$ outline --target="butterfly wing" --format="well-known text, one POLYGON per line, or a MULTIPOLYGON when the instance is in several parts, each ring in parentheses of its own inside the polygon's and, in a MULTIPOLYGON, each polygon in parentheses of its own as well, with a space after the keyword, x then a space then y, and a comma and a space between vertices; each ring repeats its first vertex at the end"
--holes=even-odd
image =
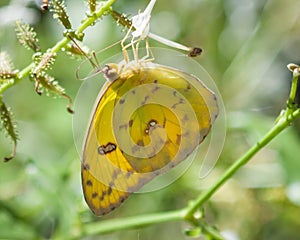
POLYGON ((82 173, 82 184, 86 201, 93 212, 97 215, 103 215, 118 207, 131 193, 137 191, 146 183, 158 175, 167 171, 188 157, 207 135, 218 113, 217 101, 213 93, 197 78, 181 71, 160 65, 153 64, 149 66, 130 68, 120 74, 119 78, 106 87, 96 107, 89 127, 83 152, 82 173))

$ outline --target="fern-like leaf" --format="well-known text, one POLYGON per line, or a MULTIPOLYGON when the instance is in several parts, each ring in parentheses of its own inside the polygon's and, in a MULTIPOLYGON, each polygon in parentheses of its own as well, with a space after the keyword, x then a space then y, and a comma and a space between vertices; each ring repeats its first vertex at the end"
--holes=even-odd
POLYGON ((2 80, 3 81, 7 81, 7 80, 15 77, 17 72, 18 71, 14 70, 14 67, 11 60, 9 56, 6 52, 2 51, 4 52, 0 52, 0 84, 2 80))
POLYGON ((38 43, 37 35, 33 28, 31 27, 27 24, 20 22, 22 21, 17 21, 16 24, 16 29, 15 27, 16 34, 20 44, 26 48, 27 49, 31 49, 35 52, 36 52, 40 51, 40 47, 38 43))
POLYGON ((8 136, 12 139, 14 145, 13 148, 11 156, 7 157, 4 158, 5 163, 6 162, 14 158, 16 154, 16 148, 17 144, 18 136, 16 128, 16 125, 13 120, 13 115, 10 109, 6 107, 6 105, 1 100, 0 105, 0 117, 1 129, 5 131, 8 136))
POLYGON ((69 17, 66 11, 65 2, 62 0, 63 1, 57 0, 52 0, 50 7, 51 5, 50 11, 53 12, 53 18, 58 19, 63 25, 66 29, 70 29, 72 28, 71 23, 69 19, 69 17))
POLYGON ((129 29, 131 26, 132 28, 132 31, 135 31, 135 29, 136 28, 132 27, 132 21, 127 17, 127 15, 119 13, 119 12, 112 10, 110 13, 111 15, 118 24, 120 24, 125 27, 129 29))
POLYGON ((56 53, 51 52, 48 52, 44 53, 39 53, 35 54, 34 59, 35 66, 33 67, 32 72, 35 76, 41 75, 39 74, 45 71, 48 70, 49 70, 54 63, 55 61, 56 53))
POLYGON ((97 3, 96 0, 87 0, 90 10, 91 13, 94 13, 96 10, 97 3))
POLYGON ((73 113, 75 112, 71 109, 72 107, 72 99, 65 93, 65 89, 61 86, 58 83, 54 78, 44 73, 38 76, 33 76, 34 79, 36 83, 35 89, 40 95, 44 92, 46 92, 47 95, 53 94, 58 95, 68 100, 67 110, 69 113, 73 113))

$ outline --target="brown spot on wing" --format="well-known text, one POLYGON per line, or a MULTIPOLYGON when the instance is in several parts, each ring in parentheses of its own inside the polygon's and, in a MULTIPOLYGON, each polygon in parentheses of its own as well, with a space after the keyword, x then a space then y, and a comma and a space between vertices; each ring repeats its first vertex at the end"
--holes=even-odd
POLYGON ((144 142, 142 141, 144 140, 138 140, 137 145, 140 146, 145 146, 144 142))
POLYGON ((149 96, 147 94, 144 98, 144 99, 141 103, 141 105, 145 105, 147 102, 149 98, 149 96))
POLYGON ((128 124, 124 123, 126 124, 119 125, 119 130, 125 129, 126 130, 128 126, 128 124))
POLYGON ((185 122, 189 120, 189 118, 187 114, 186 113, 183 117, 182 121, 185 122))
POLYGON ((178 145, 180 145, 181 139, 181 134, 177 134, 176 143, 178 145))
POLYGON ((129 127, 132 127, 133 123, 133 119, 129 120, 128 125, 129 123, 129 127))
POLYGON ((92 186, 93 184, 91 180, 87 180, 86 183, 87 186, 92 186))
POLYGON ((98 152, 100 155, 104 155, 114 151, 116 150, 116 145, 114 143, 110 143, 110 142, 105 145, 102 145, 98 147, 98 152))
POLYGON ((173 104, 171 108, 176 109, 174 108, 178 107, 176 106, 181 104, 184 103, 184 99, 180 98, 178 102, 174 104, 173 104))
POLYGON ((95 191, 92 195, 92 198, 96 198, 98 195, 97 191, 96 193, 95 191))
POLYGON ((90 168, 90 166, 88 163, 81 165, 83 166, 83 170, 87 170, 87 172, 90 168))

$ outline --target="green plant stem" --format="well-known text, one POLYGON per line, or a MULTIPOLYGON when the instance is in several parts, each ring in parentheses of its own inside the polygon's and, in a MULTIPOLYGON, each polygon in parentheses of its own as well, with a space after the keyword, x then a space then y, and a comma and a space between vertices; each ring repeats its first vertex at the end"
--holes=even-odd
POLYGON ((232 165, 228 169, 213 186, 206 191, 202 194, 188 207, 185 218, 187 220, 191 220, 194 218, 193 215, 196 210, 214 194, 218 189, 244 165, 257 153, 281 132, 290 125, 291 121, 295 119, 300 117, 300 110, 294 111, 293 117, 285 118, 285 120, 279 120, 275 126, 258 142, 252 147, 240 158, 232 165))
POLYGON ((83 232, 84 236, 97 234, 102 233, 102 234, 107 233, 114 231, 132 228, 140 227, 145 226, 151 224, 155 224, 165 222, 175 221, 177 220, 179 221, 183 219, 185 212, 182 210, 177 210, 175 211, 166 212, 164 213, 150 214, 142 216, 137 216, 129 217, 122 219, 111 219, 113 220, 102 221, 101 223, 97 222, 86 224, 82 227, 84 228, 83 232))
POLYGON ((297 89, 299 78, 300 73, 299 72, 299 68, 296 68, 293 72, 293 78, 291 88, 290 94, 289 98, 287 102, 287 109, 285 114, 288 115, 292 113, 297 107, 296 102, 295 104, 295 99, 297 91, 297 89))
MULTIPOLYGON (((79 27, 75 30, 76 34, 78 34, 83 33, 85 29, 95 23, 95 21, 108 11, 110 10, 111 6, 116 0, 109 0, 105 2, 104 2, 102 6, 98 11, 91 15, 86 18, 79 27)), ((31 70, 34 66, 34 63, 31 63, 19 72, 17 74, 15 78, 10 81, 6 81, 5 83, 1 84, 0 91, 0 95, 8 89, 16 84, 22 79, 27 76, 28 76, 31 70)), ((71 41, 68 37, 64 37, 51 48, 48 51, 55 53, 59 51, 64 47, 71 41)))
POLYGON ((185 218, 187 220, 192 220, 194 219, 193 215, 197 209, 215 193, 220 187, 244 165, 257 153, 273 139, 282 131, 289 126, 290 126, 291 122, 300 117, 300 109, 296 109, 295 103, 295 99, 297 88, 299 73, 297 69, 293 72, 293 76, 292 83, 290 93, 287 103, 287 107, 285 111, 280 116, 276 123, 270 131, 259 141, 252 147, 241 157, 232 165, 228 169, 212 187, 202 194, 188 207, 185 218))

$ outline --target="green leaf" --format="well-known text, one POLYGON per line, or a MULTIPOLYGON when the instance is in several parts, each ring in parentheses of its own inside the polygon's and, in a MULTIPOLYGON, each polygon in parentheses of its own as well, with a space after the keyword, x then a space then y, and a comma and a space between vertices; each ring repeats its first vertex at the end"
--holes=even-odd
POLYGON ((5 131, 8 136, 12 139, 13 143, 13 150, 11 156, 7 157, 4 158, 5 163, 6 162, 14 158, 16 154, 16 148, 17 144, 18 136, 16 128, 16 125, 12 119, 13 119, 12 115, 13 115, 10 109, 6 107, 6 105, 1 100, 0 105, 0 119, 1 129, 5 131))
POLYGON ((70 29, 72 28, 71 23, 69 19, 69 17, 66 11, 65 3, 64 1, 54 0, 52 1, 51 2, 51 7, 50 11, 53 12, 53 17, 54 19, 58 19, 63 25, 66 29, 70 29))
POLYGON ((88 3, 90 10, 91 13, 95 12, 96 10, 97 3, 96 0, 88 0, 88 3))
POLYGON ((18 71, 14 70, 14 67, 9 56, 6 52, 2 51, 4 52, 0 52, 0 85, 2 81, 7 81, 10 79, 15 77, 17 72, 18 71))
POLYGON ((36 36, 37 35, 33 28, 31 27, 27 24, 20 22, 22 21, 17 21, 15 31, 20 44, 26 48, 27 49, 31 49, 35 52, 41 51, 40 50, 40 46, 39 48, 38 40, 36 36))
POLYGON ((32 72, 35 76, 38 76, 44 72, 44 71, 49 70, 54 63, 55 61, 56 53, 51 52, 48 52, 44 53, 36 53, 34 56, 34 62, 35 66, 33 67, 32 72))
POLYGON ((40 96, 45 90, 48 96, 51 93, 53 93, 67 99, 68 101, 67 110, 69 113, 73 113, 75 112, 71 109, 72 105, 72 99, 65 93, 65 89, 61 86, 58 83, 54 78, 44 73, 40 74, 42 75, 37 76, 33 76, 34 81, 35 79, 36 85, 35 90, 40 96))
MULTIPOLYGON (((125 27, 129 29, 132 25, 132 21, 124 14, 122 14, 114 10, 113 9, 110 13, 111 15, 118 24, 120 24, 125 27)), ((136 28, 132 27, 132 31, 136 30, 134 29, 136 28)))

